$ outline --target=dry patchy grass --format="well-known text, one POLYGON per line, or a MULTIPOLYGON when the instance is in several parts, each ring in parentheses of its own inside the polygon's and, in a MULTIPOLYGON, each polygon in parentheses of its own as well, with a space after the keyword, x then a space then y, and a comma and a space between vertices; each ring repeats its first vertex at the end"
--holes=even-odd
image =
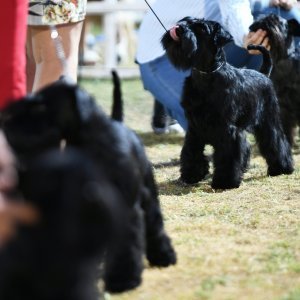
MULTIPOLYGON (((294 149, 294 154, 296 169, 292 176, 266 177, 266 166, 264 160, 258 155, 254 143, 250 167, 240 188, 227 191, 215 191, 210 188, 211 176, 197 185, 187 186, 178 182, 179 170, 178 159, 183 139, 181 136, 156 136, 152 134, 149 126, 152 109, 152 98, 143 90, 139 80, 123 81, 126 123, 140 135, 145 144, 147 153, 154 166, 167 230, 171 236, 178 255, 178 265, 165 269, 145 268, 142 286, 132 292, 110 296, 112 300, 191 300, 196 299, 231 300, 266 300, 270 299, 283 300, 300 300, 300 294, 300 170, 300 149, 294 149)), ((104 108, 109 111, 111 100, 111 85, 109 81, 84 81, 84 86, 94 94, 104 108)))

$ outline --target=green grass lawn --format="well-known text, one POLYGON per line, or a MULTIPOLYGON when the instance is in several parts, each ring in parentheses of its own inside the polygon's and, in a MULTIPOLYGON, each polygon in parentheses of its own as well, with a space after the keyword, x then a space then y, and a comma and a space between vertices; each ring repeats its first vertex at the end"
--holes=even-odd
MULTIPOLYGON (((178 182, 179 172, 178 159, 184 137, 175 135, 155 136, 151 131, 150 123, 153 103, 152 98, 143 88, 139 80, 125 80, 123 86, 125 109, 125 123, 140 135, 145 144, 148 155, 153 164, 158 185, 167 230, 171 236, 178 255, 178 265, 166 269, 148 268, 146 261, 142 285, 133 291, 119 295, 109 295, 110 300, 185 300, 202 299, 225 300, 300 300, 300 148, 294 149, 295 171, 291 176, 266 177, 266 163, 258 153, 252 138, 253 151, 249 169, 240 188, 227 191, 215 191, 210 188, 211 176, 201 183, 191 186, 182 185, 178 182)), ((112 98, 112 86, 109 80, 96 80, 94 81, 83 81, 82 85, 96 98, 105 111, 109 112, 112 98)))

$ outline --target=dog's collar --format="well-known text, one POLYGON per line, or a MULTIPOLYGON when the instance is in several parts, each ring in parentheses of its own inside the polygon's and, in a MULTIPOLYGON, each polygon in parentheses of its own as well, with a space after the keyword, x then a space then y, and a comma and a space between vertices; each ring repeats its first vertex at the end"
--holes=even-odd
POLYGON ((226 63, 226 61, 223 61, 217 68, 213 70, 208 72, 200 70, 196 68, 192 68, 192 70, 197 72, 201 74, 211 74, 216 72, 220 70, 226 63))

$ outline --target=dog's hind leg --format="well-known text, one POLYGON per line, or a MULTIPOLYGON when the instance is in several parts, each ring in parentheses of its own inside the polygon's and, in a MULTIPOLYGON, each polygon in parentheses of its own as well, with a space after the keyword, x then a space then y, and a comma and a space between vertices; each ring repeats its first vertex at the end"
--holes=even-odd
POLYGON ((166 267, 176 263, 176 254, 171 243, 170 239, 167 235, 164 229, 163 219, 159 201, 158 196, 157 189, 154 178, 151 165, 149 165, 147 173, 145 177, 145 186, 143 192, 143 196, 142 205, 144 212, 145 227, 146 243, 146 255, 150 265, 155 266, 166 267))
POLYGON ((268 165, 268 175, 272 176, 276 176, 282 174, 291 174, 294 170, 293 166, 293 162, 291 150, 290 146, 284 133, 282 128, 281 123, 279 116, 279 110, 277 106, 273 105, 272 109, 272 102, 268 105, 268 110, 262 118, 262 122, 255 128, 255 134, 261 154, 265 158, 268 165))
POLYGON ((285 100, 287 101, 281 101, 280 112, 281 110, 281 118, 283 130, 290 145, 293 146, 296 133, 297 119, 299 119, 296 115, 295 110, 291 106, 286 103, 288 103, 288 99, 285 100))
POLYGON ((188 130, 186 134, 184 144, 182 149, 180 158, 181 166, 180 170, 181 174, 181 178, 180 179, 184 182, 188 184, 193 184, 198 182, 202 180, 208 174, 209 170, 209 162, 207 157, 203 153, 205 145, 197 135, 188 130))
POLYGON ((140 285, 142 280, 144 244, 144 229, 143 214, 138 201, 134 206, 123 212, 124 222, 122 219, 122 227, 118 233, 118 236, 113 239, 115 241, 111 247, 107 250, 107 257, 105 261, 105 275, 104 273, 105 290, 114 293, 118 293, 133 289, 140 285))
POLYGON ((249 165, 251 150, 251 149, 250 145, 247 140, 246 135, 245 133, 240 133, 241 135, 241 146, 242 164, 242 171, 244 174, 247 170, 249 165))
POLYGON ((214 145, 214 171, 212 183, 212 188, 217 189, 223 189, 238 188, 241 182, 243 174, 247 167, 250 155, 250 148, 244 133, 239 131, 233 126, 230 129, 230 137, 224 139, 220 139, 218 145, 214 145))

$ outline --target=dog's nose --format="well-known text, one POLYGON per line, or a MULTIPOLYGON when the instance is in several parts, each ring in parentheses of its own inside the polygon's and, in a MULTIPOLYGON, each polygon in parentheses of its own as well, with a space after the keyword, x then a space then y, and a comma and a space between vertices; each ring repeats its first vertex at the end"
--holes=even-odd
POLYGON ((179 29, 179 26, 177 25, 173 27, 169 30, 171 38, 175 41, 179 41, 179 36, 177 34, 177 29, 179 29))

